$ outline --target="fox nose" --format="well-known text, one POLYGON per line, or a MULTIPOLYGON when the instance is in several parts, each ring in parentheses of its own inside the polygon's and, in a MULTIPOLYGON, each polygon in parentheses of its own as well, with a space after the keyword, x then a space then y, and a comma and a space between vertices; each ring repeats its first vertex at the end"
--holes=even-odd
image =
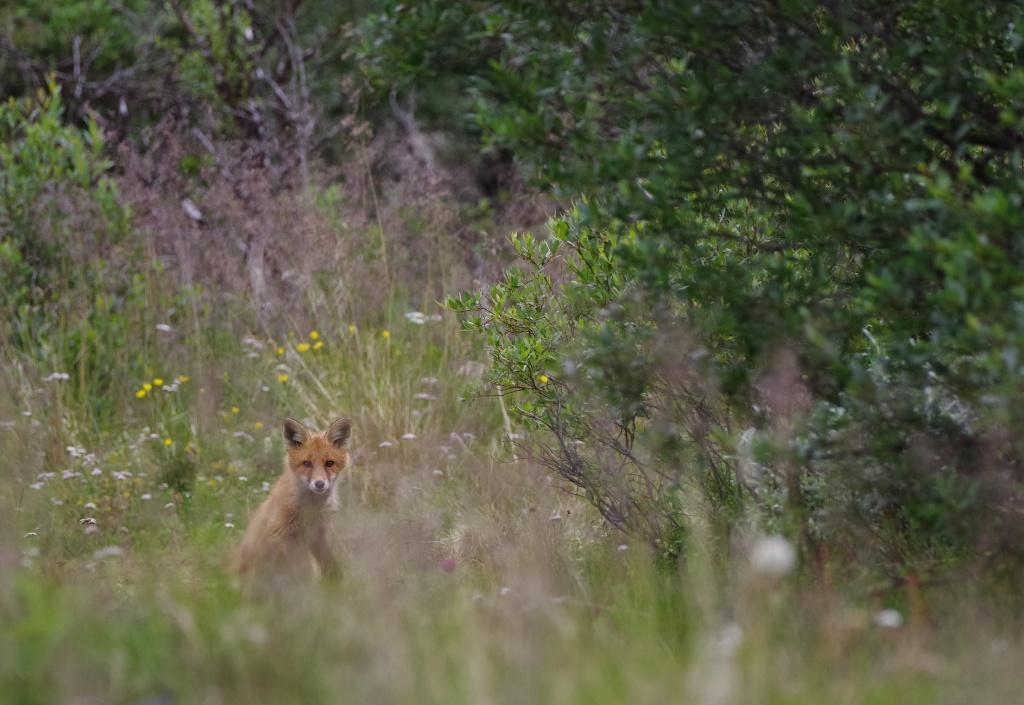
POLYGON ((323 489, 326 483, 322 480, 316 480, 314 483, 315 488, 319 490, 319 489, 323 489))

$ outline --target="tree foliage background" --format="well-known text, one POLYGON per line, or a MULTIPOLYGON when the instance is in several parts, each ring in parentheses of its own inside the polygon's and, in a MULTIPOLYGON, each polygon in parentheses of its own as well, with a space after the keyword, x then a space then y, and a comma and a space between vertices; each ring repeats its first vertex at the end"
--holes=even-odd
MULTIPOLYGON (((200 201, 204 219, 239 242, 243 286, 260 305, 288 246, 268 223, 291 221, 291 209, 267 205, 280 194, 358 194, 371 220, 381 212, 367 157, 372 138, 394 134, 433 171, 438 149, 425 132, 446 135, 448 160, 471 163, 478 184, 452 222, 480 217, 496 190, 481 170, 511 167, 562 208, 546 229, 513 238, 522 262, 490 285, 447 300, 487 342, 493 363, 490 380, 530 432, 522 446, 579 490, 613 525, 643 537, 667 557, 680 557, 695 526, 712 526, 726 548, 732 528, 753 523, 797 537, 808 558, 834 553, 894 565, 966 560, 976 566, 1013 566, 1022 540, 1024 281, 1020 230, 1024 184, 1024 81, 1021 2, 904 1, 900 2, 704 2, 655 0, 594 2, 232 2, 227 0, 109 3, 65 0, 35 0, 0 9, 0 95, 14 99, 3 112, 3 305, 20 350, 60 314, 45 305, 47 287, 73 253, 44 217, 26 210, 37 192, 65 182, 93 196, 113 234, 127 232, 109 200, 116 181, 138 220, 186 197, 200 201), (27 168, 30 154, 44 154, 56 168, 27 168), (97 145, 113 159, 113 171, 97 170, 97 145), (48 143, 73 156, 70 165, 44 148, 48 143), (92 136, 76 142, 65 129, 92 136)), ((112 235, 104 256, 126 258, 131 248, 112 235)), ((258 304, 252 325, 273 327, 275 313, 258 304)), ((114 303, 131 308, 130 286, 121 281, 114 303)), ((80 359, 81 341, 65 341, 68 359, 80 359)), ((389 270, 384 246, 365 255, 389 270)))

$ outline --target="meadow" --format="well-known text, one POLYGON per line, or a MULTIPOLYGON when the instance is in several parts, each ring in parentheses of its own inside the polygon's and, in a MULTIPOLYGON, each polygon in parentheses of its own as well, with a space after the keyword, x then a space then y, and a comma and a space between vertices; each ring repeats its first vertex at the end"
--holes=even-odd
POLYGON ((480 386, 481 351, 452 315, 436 307, 417 312, 398 306, 376 325, 343 324, 294 331, 278 341, 248 336, 192 348, 199 356, 181 355, 188 333, 161 323, 153 331, 165 356, 151 361, 151 374, 123 385, 118 433, 93 431, 64 374, 50 374, 7 387, 3 410, 3 483, 0 487, 0 703, 247 703, 251 702, 482 703, 912 703, 1020 702, 1021 625, 967 579, 939 585, 884 585, 866 569, 861 583, 835 584, 831 567, 795 570, 794 556, 765 544, 755 528, 736 534, 731 558, 724 560, 696 520, 684 562, 665 568, 643 544, 607 527, 593 510, 543 470, 514 455, 501 399, 480 386), (297 585, 277 600, 245 601, 225 568, 230 551, 282 465, 281 419, 290 414, 319 429, 339 414, 354 418, 353 455, 331 531, 345 574, 336 582, 297 585))
POLYGON ((0 5, 0 705, 212 705, 248 703, 846 705, 1023 703, 1024 603, 1020 587, 1024 560, 1024 248, 1020 248, 1024 4, 933 0, 902 3, 570 2, 127 0, 30 0, 0 5), (231 554, 283 466, 282 421, 288 417, 319 430, 341 416, 354 420, 350 457, 329 531, 342 575, 248 598, 228 569, 231 554))

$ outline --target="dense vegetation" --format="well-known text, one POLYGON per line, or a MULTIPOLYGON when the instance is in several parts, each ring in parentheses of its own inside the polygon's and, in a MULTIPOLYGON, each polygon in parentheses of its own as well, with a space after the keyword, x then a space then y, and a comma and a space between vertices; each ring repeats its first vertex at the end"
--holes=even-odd
POLYGON ((121 703, 149 697, 228 702, 295 697, 332 702, 339 690, 370 702, 665 700, 685 688, 696 702, 943 701, 1007 699, 1020 651, 1018 581, 1024 543, 1024 241, 1020 236, 1024 188, 1024 6, 1019 2, 789 2, 384 0, 357 2, 226 0, 31 0, 0 8, 0 579, 0 702, 45 702, 77 696, 121 703), (355 417, 355 463, 335 532, 348 570, 341 584, 304 587, 292 606, 243 603, 223 571, 224 558, 279 465, 279 420, 292 415, 317 428, 342 414, 355 417))

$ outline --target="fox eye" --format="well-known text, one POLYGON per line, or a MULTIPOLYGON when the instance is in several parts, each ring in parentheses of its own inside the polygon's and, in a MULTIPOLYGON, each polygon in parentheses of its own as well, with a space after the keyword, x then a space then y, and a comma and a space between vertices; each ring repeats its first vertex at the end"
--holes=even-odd
POLYGON ((312 465, 311 461, 307 461, 309 460, 303 462, 303 466, 307 468, 311 467, 312 465))
POLYGON ((325 467, 331 467, 335 464, 333 460, 329 460, 325 462, 325 467))

